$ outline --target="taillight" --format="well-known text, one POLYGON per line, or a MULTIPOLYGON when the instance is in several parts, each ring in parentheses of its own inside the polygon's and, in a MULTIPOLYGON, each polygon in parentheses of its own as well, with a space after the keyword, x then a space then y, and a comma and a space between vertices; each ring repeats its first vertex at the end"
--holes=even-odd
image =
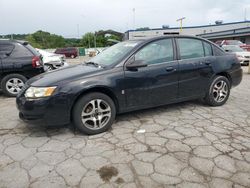
POLYGON ((38 56, 34 56, 32 59, 32 67, 35 68, 41 66, 40 59, 40 57, 38 56))

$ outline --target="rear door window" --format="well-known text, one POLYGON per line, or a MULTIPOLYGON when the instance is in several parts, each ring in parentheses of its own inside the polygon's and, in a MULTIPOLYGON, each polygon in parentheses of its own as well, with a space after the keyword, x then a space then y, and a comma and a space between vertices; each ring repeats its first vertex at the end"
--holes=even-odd
POLYGON ((18 42, 15 46, 15 47, 11 55, 14 57, 22 57, 33 56, 34 54, 27 48, 21 44, 19 43, 18 42))
POLYGON ((40 55, 38 51, 33 48, 30 44, 25 45, 23 46, 25 47, 31 52, 32 52, 33 55, 39 56, 40 55))
POLYGON ((179 38, 177 39, 178 43, 180 52, 181 59, 185 59, 198 58, 204 57, 204 53, 202 41, 196 39, 186 38, 179 38))
POLYGON ((14 48, 14 45, 10 44, 0 44, 0 57, 3 58, 11 54, 14 48))

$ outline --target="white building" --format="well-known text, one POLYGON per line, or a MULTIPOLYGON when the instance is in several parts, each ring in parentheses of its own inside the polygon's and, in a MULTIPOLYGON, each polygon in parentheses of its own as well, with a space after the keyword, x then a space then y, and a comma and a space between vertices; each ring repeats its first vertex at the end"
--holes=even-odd
POLYGON ((183 27, 181 32, 179 27, 167 28, 160 28, 144 30, 130 30, 125 33, 125 38, 130 40, 134 39, 147 38, 157 36, 176 34, 193 35, 203 37, 214 41, 222 39, 233 39, 240 40, 245 43, 250 44, 250 21, 245 21, 241 22, 223 23, 211 25, 194 26, 188 27, 183 27))

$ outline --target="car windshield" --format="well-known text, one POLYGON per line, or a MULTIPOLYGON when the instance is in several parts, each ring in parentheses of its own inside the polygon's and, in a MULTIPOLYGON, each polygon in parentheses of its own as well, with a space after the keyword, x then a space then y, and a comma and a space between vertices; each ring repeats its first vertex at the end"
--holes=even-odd
POLYGON ((227 42, 231 45, 242 45, 243 43, 241 41, 235 40, 230 40, 227 42))
POLYGON ((125 55, 133 49, 139 42, 137 41, 124 41, 126 42, 121 42, 117 44, 110 47, 102 52, 96 56, 90 59, 89 62, 93 62, 100 65, 105 66, 111 65, 118 62, 123 59, 125 55))
POLYGON ((225 46, 224 49, 228 51, 235 52, 243 52, 244 50, 238 46, 225 46))

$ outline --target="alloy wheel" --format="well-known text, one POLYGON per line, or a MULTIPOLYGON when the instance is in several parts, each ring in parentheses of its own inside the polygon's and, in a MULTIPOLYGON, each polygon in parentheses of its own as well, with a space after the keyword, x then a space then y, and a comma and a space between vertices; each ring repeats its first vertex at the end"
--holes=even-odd
POLYGON ((105 126, 109 121, 111 117, 111 108, 107 102, 101 99, 96 99, 92 100, 85 105, 82 112, 82 123, 88 128, 92 130, 98 130, 105 126))
POLYGON ((22 89, 24 87, 24 83, 21 79, 17 78, 13 78, 9 79, 6 83, 6 90, 10 93, 15 95, 19 93, 22 89))
POLYGON ((227 97, 228 93, 228 86, 226 82, 222 80, 220 80, 214 84, 213 91, 213 96, 215 101, 219 103, 224 101, 227 97))

